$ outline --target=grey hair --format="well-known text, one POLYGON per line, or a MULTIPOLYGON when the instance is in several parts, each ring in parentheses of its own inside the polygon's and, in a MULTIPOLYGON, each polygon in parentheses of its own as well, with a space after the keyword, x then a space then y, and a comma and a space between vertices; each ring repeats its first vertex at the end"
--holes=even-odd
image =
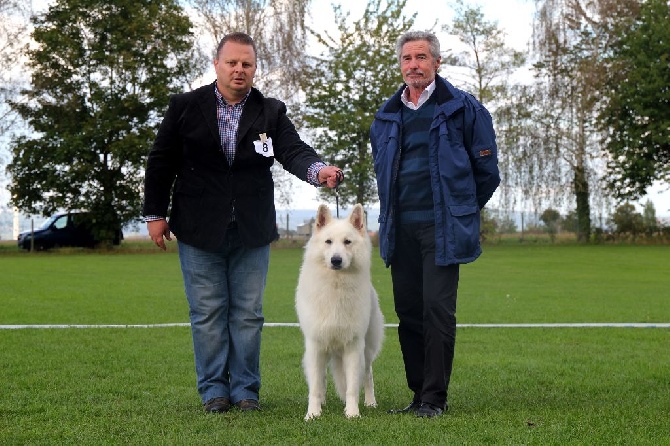
POLYGON ((430 53, 436 60, 440 58, 440 44, 438 39, 434 33, 427 31, 408 31, 399 37, 396 43, 396 50, 399 62, 401 61, 402 49, 406 43, 414 41, 427 41, 429 45, 430 53))

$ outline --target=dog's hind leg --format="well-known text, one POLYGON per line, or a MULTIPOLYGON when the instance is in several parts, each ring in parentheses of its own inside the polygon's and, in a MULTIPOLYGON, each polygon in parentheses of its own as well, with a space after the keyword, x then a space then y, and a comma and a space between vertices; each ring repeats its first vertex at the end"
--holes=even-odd
POLYGON ((305 352, 303 360, 303 365, 308 387, 308 409, 304 420, 309 420, 320 416, 322 405, 325 400, 326 384, 326 376, 327 356, 326 352, 319 349, 317 343, 307 339, 305 341, 305 352))
POLYGON ((364 377, 365 405, 369 407, 377 407, 374 389, 374 384, 372 368, 372 364, 381 349, 384 336, 384 325, 383 316, 379 307, 376 291, 371 287, 370 297, 372 309, 370 317, 370 323, 366 334, 365 349, 365 375, 364 377))
POLYGON ((371 365, 367 365, 364 378, 364 393, 365 397, 364 402, 365 406, 370 407, 376 407, 377 405, 375 396, 373 374, 371 365))

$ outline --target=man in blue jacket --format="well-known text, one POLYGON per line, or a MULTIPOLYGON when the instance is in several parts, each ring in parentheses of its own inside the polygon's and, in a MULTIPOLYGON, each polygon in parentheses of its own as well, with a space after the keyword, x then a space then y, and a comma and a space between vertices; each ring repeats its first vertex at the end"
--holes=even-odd
POLYGON ((405 84, 378 110, 371 128, 371 144, 380 202, 379 231, 380 254, 386 265, 391 267, 395 309, 399 319, 398 332, 408 387, 414 395, 408 407, 392 410, 388 413, 413 413, 420 417, 440 416, 448 407, 447 395, 453 361, 456 330, 456 306, 460 264, 474 261, 482 252, 479 241, 480 212, 500 183, 495 135, 490 114, 473 96, 456 88, 437 74, 441 61, 439 41, 433 33, 411 30, 398 38, 397 51, 405 84))

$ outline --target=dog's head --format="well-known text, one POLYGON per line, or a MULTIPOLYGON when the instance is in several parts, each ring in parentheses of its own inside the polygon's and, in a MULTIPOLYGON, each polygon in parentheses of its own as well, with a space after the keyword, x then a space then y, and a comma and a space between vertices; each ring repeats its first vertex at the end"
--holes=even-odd
POLYGON ((347 218, 341 219, 333 218, 328 207, 322 204, 318 209, 312 235, 307 248, 311 254, 318 256, 327 268, 334 270, 343 270, 353 268, 369 268, 371 248, 370 241, 366 227, 365 213, 361 204, 356 204, 347 218))

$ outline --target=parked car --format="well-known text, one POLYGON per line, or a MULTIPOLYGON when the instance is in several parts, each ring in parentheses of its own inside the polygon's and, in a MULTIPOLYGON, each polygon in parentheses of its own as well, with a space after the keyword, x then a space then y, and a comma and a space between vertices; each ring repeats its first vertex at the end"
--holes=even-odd
MULTIPOLYGON (((38 228, 33 231, 26 231, 19 234, 18 239, 18 244, 19 248, 29 250, 31 249, 31 240, 34 240, 34 250, 45 250, 60 247, 93 247, 100 242, 94 237, 93 232, 94 222, 90 215, 85 212, 70 212, 68 213, 58 213, 50 217, 38 228)), ((123 234, 120 227, 116 232, 113 242, 114 245, 119 245, 123 238, 123 234)))

